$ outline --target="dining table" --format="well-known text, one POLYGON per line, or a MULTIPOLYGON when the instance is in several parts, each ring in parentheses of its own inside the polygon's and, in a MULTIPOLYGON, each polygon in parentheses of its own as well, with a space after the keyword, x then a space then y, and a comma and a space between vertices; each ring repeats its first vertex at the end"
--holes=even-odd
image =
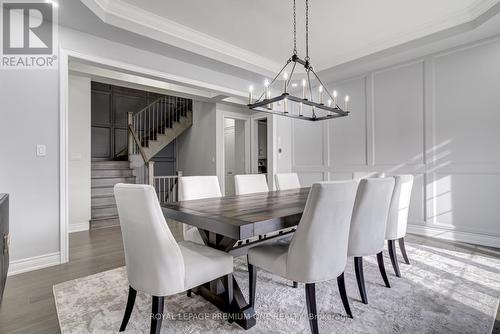
MULTIPOLYGON (((196 227, 206 245, 231 254, 235 257, 245 256, 250 248, 267 243, 271 243, 283 238, 288 237, 293 233, 302 216, 310 188, 302 188, 290 190, 277 191, 185 201, 160 204, 165 218, 173 220, 196 227)), ((233 282, 220 278, 193 289, 194 292, 213 304, 221 311, 229 314, 228 321, 233 321, 246 330, 256 325, 256 317, 254 308, 246 300, 233 274, 233 282), (229 305, 224 297, 232 288, 233 302, 229 305)))

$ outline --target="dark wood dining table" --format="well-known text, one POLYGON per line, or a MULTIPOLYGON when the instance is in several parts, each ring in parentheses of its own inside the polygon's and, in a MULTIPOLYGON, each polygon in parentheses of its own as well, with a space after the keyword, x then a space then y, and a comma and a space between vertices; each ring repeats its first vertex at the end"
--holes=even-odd
MULTIPOLYGON (((257 245, 273 242, 294 232, 293 227, 299 223, 309 192, 309 188, 302 188, 293 190, 275 191, 246 195, 222 197, 162 204, 163 213, 166 218, 197 227, 206 245, 229 253, 236 257, 246 255, 248 249, 257 245), (286 230, 281 233, 271 233, 281 230, 286 230)), ((230 314, 230 318, 246 330, 256 325, 255 310, 246 300, 235 278, 233 276, 233 303, 229 306, 225 301, 224 295, 231 284, 221 278, 192 290, 212 303, 222 311, 230 314)))

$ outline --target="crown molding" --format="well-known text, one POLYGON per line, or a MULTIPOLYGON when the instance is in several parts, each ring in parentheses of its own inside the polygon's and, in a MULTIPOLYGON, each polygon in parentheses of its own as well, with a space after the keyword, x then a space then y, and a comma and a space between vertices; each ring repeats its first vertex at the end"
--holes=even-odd
POLYGON ((270 76, 280 68, 280 64, 267 58, 188 27, 132 5, 119 0, 81 0, 91 11, 105 23, 154 39, 185 50, 229 64, 234 66, 241 67, 264 76, 270 76))
MULTIPOLYGON (((272 75, 280 68, 281 64, 268 58, 188 27, 120 0, 81 0, 93 13, 106 23, 168 44, 227 64, 243 68, 267 77, 272 75)), ((403 44, 407 44, 412 42, 454 27, 468 25, 468 30, 472 30, 480 24, 480 18, 494 7, 500 0, 477 0, 471 5, 461 10, 452 12, 438 20, 425 22, 415 29, 399 33, 389 38, 383 38, 353 51, 338 55, 330 58, 331 60, 323 64, 314 64, 319 72, 362 58, 375 53, 390 49, 403 44)))
POLYGON ((340 54, 327 63, 316 66, 318 71, 320 72, 369 55, 375 53, 383 51, 404 44, 411 44, 411 42, 433 35, 452 28, 464 25, 469 25, 467 30, 472 30, 479 25, 480 17, 487 12, 491 10, 496 10, 493 7, 500 2, 499 0, 477 0, 475 3, 461 10, 451 12, 446 16, 438 20, 434 20, 422 23, 419 27, 410 31, 403 32, 398 34, 393 37, 380 39, 351 52, 340 54))

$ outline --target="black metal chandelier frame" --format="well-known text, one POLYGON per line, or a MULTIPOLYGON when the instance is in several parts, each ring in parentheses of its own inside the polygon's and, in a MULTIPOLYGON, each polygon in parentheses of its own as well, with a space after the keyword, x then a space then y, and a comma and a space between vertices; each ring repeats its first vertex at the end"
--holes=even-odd
POLYGON ((302 60, 298 55, 296 41, 296 0, 293 0, 293 29, 294 47, 292 56, 288 59, 286 63, 265 89, 256 101, 252 103, 251 98, 247 106, 251 109, 256 111, 280 115, 288 117, 314 121, 326 120, 335 118, 344 117, 349 115, 349 111, 341 109, 336 102, 338 100, 330 94, 329 90, 325 89, 326 93, 334 103, 334 105, 326 105, 323 103, 315 102, 313 96, 311 82, 311 73, 316 79, 320 87, 325 87, 321 80, 313 68, 310 62, 309 51, 309 0, 305 0, 306 4, 306 57, 302 60), (309 92, 309 100, 306 95, 302 98, 290 94, 288 89, 297 65, 304 67, 307 78, 307 84, 309 92), (273 104, 281 101, 285 102, 290 101, 312 107, 312 111, 311 115, 295 114, 289 113, 287 110, 281 111, 271 109, 273 104), (271 98, 268 94, 268 90, 277 79, 292 62, 293 66, 289 77, 285 79, 284 88, 284 92, 280 95, 271 98), (325 116, 316 116, 316 108, 328 112, 325 116))

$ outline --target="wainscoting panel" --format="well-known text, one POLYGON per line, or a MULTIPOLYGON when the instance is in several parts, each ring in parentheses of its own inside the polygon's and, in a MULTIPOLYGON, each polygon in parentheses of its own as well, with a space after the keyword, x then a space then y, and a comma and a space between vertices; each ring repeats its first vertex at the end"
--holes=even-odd
POLYGON ((499 92, 500 82, 500 41, 461 49, 434 57, 435 95, 435 133, 437 145, 443 145, 448 155, 447 159, 453 163, 472 164, 500 163, 500 151, 499 147, 500 139, 500 96, 499 92))
POLYGON ((322 122, 314 122, 298 120, 293 123, 293 131, 292 129, 293 136, 292 141, 294 150, 293 159, 293 164, 296 166, 308 166, 323 165, 325 159, 324 154, 324 142, 324 126, 322 122))
POLYGON ((500 61, 500 38, 495 38, 425 57, 367 74, 362 77, 327 85, 342 95, 347 93, 353 96, 352 113, 346 119, 330 121, 324 126, 294 120, 291 133, 293 146, 292 170, 297 172, 306 186, 315 181, 349 179, 354 171, 379 171, 389 175, 411 173, 415 178, 409 215, 409 231, 434 237, 500 247, 500 121, 500 61))
POLYGON ((373 110, 372 115, 373 119, 374 165, 400 164, 404 163, 410 165, 423 164, 424 137, 423 130, 424 115, 423 80, 423 62, 417 62, 405 66, 401 66, 375 73, 373 84, 373 110))
POLYGON ((366 112, 366 78, 360 78, 350 81, 341 83, 333 87, 339 94, 339 100, 338 104, 342 107, 344 95, 349 95, 351 102, 349 109, 354 110, 348 117, 340 118, 334 121, 328 123, 330 135, 329 153, 331 161, 341 161, 346 164, 359 165, 364 165, 367 163, 366 144, 366 129, 367 125, 366 112))

